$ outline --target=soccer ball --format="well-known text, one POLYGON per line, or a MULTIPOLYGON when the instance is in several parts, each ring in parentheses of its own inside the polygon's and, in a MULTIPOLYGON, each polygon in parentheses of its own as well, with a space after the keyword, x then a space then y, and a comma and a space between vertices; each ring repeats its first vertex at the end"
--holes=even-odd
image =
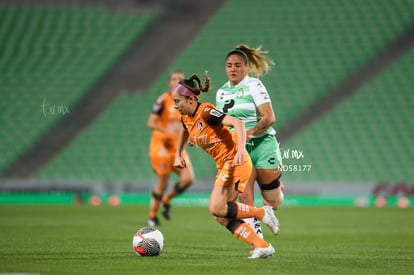
POLYGON ((162 251, 164 247, 164 238, 162 234, 158 229, 151 227, 145 227, 138 230, 134 236, 132 242, 133 248, 137 255, 142 256, 158 256, 162 251))

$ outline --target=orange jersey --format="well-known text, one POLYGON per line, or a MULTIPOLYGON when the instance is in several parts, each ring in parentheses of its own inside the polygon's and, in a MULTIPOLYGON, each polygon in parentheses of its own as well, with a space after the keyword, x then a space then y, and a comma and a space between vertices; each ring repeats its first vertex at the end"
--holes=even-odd
POLYGON ((174 102, 171 96, 170 92, 167 92, 158 97, 158 98, 153 106, 152 113, 157 114, 159 117, 157 121, 157 124, 162 127, 172 129, 176 129, 176 135, 170 135, 160 131, 154 130, 152 134, 152 140, 157 140, 157 141, 170 144, 170 143, 175 144, 177 143, 180 130, 180 115, 178 111, 174 107, 174 102))
MULTIPOLYGON (((164 175, 168 174, 176 169, 173 167, 176 149, 177 149, 179 134, 181 130, 181 116, 178 111, 174 107, 174 103, 170 93, 166 92, 159 97, 153 106, 152 113, 153 113, 159 116, 157 122, 160 126, 171 129, 176 129, 176 135, 167 134, 157 130, 153 130, 149 148, 149 155, 152 166, 155 172, 160 175, 164 175)), ((186 152, 184 150, 184 155, 188 166, 191 166, 191 162, 186 152)))
POLYGON ((225 115, 225 114, 219 111, 210 103, 199 103, 193 116, 183 115, 182 118, 183 125, 189 134, 189 142, 200 147, 211 156, 215 160, 217 168, 222 169, 226 161, 231 163, 237 150, 237 142, 235 137, 229 129, 221 123, 225 115))

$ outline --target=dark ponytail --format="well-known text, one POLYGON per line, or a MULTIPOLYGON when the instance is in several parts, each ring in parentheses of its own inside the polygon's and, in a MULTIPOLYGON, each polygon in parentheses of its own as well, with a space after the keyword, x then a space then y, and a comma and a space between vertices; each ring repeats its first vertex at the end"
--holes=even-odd
POLYGON ((204 88, 199 77, 197 74, 194 74, 188 79, 181 80, 179 83, 184 86, 196 95, 200 95, 201 92, 208 92, 210 87, 210 80, 208 76, 208 71, 205 71, 204 78, 205 76, 204 88))

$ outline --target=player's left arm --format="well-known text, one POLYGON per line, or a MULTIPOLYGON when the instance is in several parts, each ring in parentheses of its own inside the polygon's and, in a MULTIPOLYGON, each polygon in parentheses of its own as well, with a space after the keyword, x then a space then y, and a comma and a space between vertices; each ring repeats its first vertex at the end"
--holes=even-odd
POLYGON ((244 163, 245 159, 245 153, 246 133, 245 129, 244 124, 241 120, 233 116, 227 115, 211 106, 209 106, 203 110, 201 115, 206 123, 213 126, 217 126, 221 124, 227 126, 234 127, 237 139, 237 146, 236 150, 237 150, 232 163, 234 165, 238 165, 244 163))
POLYGON ((223 126, 224 125, 233 127, 235 131, 237 139, 237 151, 234 157, 232 165, 238 165, 244 163, 245 159, 245 155, 246 151, 245 152, 246 134, 244 124, 241 120, 235 117, 229 115, 225 115, 222 121, 223 126))

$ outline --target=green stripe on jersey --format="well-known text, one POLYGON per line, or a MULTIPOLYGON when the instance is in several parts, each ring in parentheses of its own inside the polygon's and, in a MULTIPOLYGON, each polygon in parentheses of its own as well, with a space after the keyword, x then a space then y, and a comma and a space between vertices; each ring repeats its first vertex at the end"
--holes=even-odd
MULTIPOLYGON (((246 129, 249 129, 255 126, 261 117, 256 106, 260 106, 262 104, 271 102, 268 92, 259 79, 255 78, 247 77, 237 85, 231 87, 228 82, 219 89, 216 95, 216 107, 220 110, 227 114, 241 119, 245 124, 246 129)), ((275 130, 271 127, 263 134, 275 134, 275 130)))

